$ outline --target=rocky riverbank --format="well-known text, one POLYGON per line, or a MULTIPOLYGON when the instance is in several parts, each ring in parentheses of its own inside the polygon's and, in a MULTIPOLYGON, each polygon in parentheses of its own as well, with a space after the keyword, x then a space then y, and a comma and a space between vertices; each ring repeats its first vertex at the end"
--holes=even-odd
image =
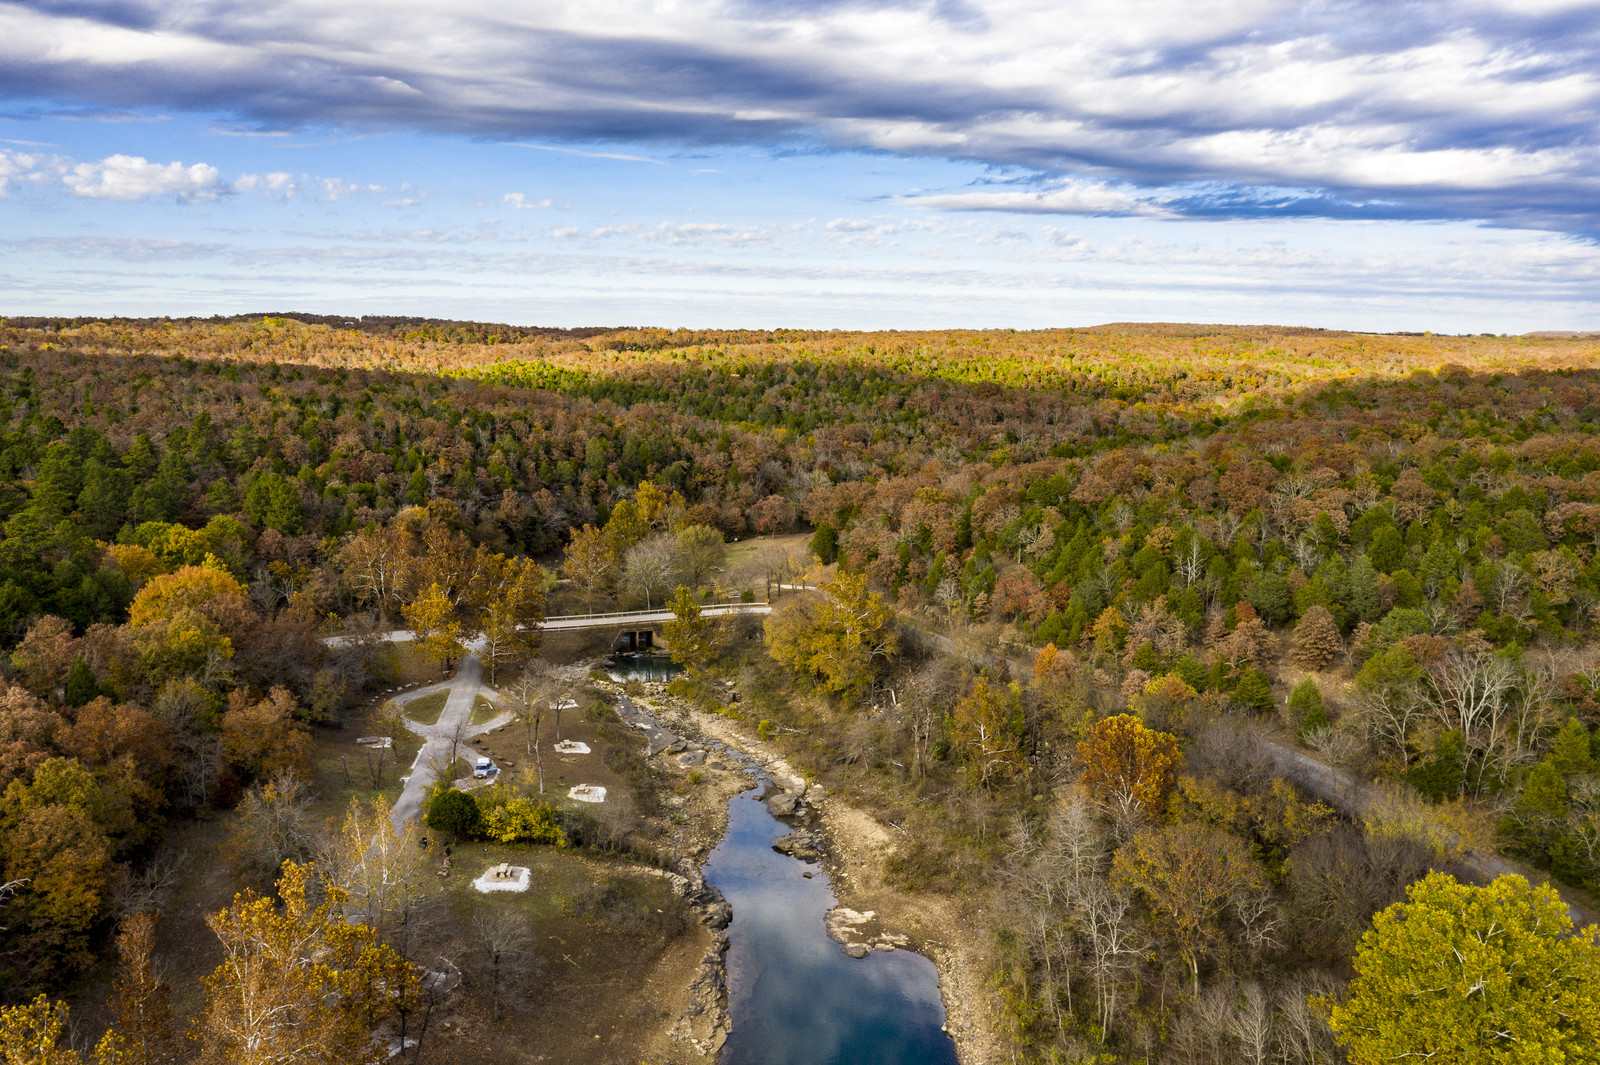
POLYGON ((685 1045, 700 1056, 715 1060, 730 1034, 726 956, 732 910, 718 889, 705 881, 701 865, 727 829, 727 801, 750 788, 749 771, 736 754, 719 745, 706 744, 684 729, 663 727, 650 702, 631 699, 620 684, 599 681, 594 686, 610 700, 620 721, 643 734, 647 760, 665 772, 673 783, 658 797, 665 812, 671 870, 649 869, 652 874, 669 879, 675 894, 687 901, 711 933, 711 945, 690 985, 687 1003, 666 1031, 671 1041, 685 1045))
POLYGON ((805 781, 775 748, 728 718, 706 713, 667 693, 665 684, 645 684, 643 692, 629 701, 630 713, 648 715, 651 725, 671 735, 674 740, 658 748, 656 735, 649 735, 650 746, 667 760, 678 757, 669 749, 676 743, 707 753, 706 767, 737 762, 741 775, 759 767, 776 785, 767 797, 769 808, 796 828, 774 846, 802 860, 817 861, 827 873, 838 904, 827 918, 828 933, 853 957, 864 957, 873 950, 912 949, 930 958, 936 966, 949 1030, 963 1065, 1001 1065, 1002 1058, 989 1009, 990 995, 983 983, 988 936, 965 917, 951 899, 905 893, 886 881, 883 867, 898 845, 890 829, 853 805, 805 781))

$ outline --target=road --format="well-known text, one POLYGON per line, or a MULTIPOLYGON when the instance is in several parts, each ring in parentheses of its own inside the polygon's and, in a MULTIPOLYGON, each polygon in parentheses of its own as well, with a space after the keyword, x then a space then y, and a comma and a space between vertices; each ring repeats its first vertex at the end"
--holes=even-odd
MULTIPOLYGON (((641 611, 559 616, 546 619, 541 627, 546 631, 566 631, 601 628, 625 628, 631 625, 649 625, 667 622, 674 619, 673 611, 666 609, 641 611)), ((702 616, 711 617, 771 614, 771 603, 729 603, 708 605, 702 608, 702 616)), ((376 639, 388 642, 407 642, 416 638, 413 630, 393 630, 373 635, 376 639)), ((336 636, 323 639, 326 645, 332 647, 345 646, 354 641, 354 637, 336 636)))
MULTIPOLYGON (((1381 797, 1379 789, 1319 760, 1308 752, 1280 743, 1269 737, 1257 734, 1250 737, 1265 757, 1281 775, 1358 822, 1381 797)), ((1462 856, 1460 866, 1484 883, 1507 874, 1522 875, 1533 884, 1549 880, 1540 873, 1522 868, 1498 854, 1476 851, 1462 856)), ((995 666, 1004 661, 1015 675, 1031 672, 1031 663, 968 648, 946 636, 917 628, 917 635, 944 651, 984 665, 995 666)), ((1569 892, 1562 891, 1562 897, 1575 924, 1597 924, 1597 916, 1573 901, 1569 892)))
POLYGON ((509 712, 503 712, 487 723, 475 726, 468 724, 478 694, 493 699, 495 692, 482 683, 482 667, 475 655, 469 654, 462 659, 455 675, 449 680, 419 688, 396 697, 394 701, 402 707, 416 699, 443 691, 450 693, 435 725, 424 725, 405 717, 405 726, 425 740, 404 782, 404 786, 390 813, 396 826, 420 817, 422 800, 437 778, 437 770, 449 763, 452 744, 456 746, 457 757, 473 758, 475 754, 467 741, 504 724, 512 718, 509 712))

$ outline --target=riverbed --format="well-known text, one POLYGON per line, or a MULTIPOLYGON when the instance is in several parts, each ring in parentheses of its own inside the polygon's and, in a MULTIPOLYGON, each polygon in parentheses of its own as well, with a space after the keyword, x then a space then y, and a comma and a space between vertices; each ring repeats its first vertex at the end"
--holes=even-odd
POLYGON ((824 916, 837 902, 822 868, 773 851, 770 844, 790 830, 769 813, 757 787, 729 801, 727 834, 708 858, 702 872, 733 906, 727 959, 731 1034, 722 1054, 721 1065, 958 1065, 954 1044, 943 1031, 944 1017, 936 967, 927 958, 909 951, 872 952, 862 959, 850 959, 825 931, 824 916))

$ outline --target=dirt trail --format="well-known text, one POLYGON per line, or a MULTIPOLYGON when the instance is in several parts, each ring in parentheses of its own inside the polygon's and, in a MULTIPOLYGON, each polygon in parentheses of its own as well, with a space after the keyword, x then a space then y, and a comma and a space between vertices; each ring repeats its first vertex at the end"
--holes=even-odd
MULTIPOLYGON (((1360 818, 1382 799, 1382 792, 1376 787, 1358 780, 1345 771, 1322 762, 1307 752, 1295 749, 1266 737, 1256 736, 1254 740, 1258 748, 1283 776, 1353 818, 1360 818)), ((1534 884, 1544 880, 1560 891, 1559 885, 1497 854, 1469 851, 1459 862, 1473 877, 1486 883, 1502 875, 1522 875, 1534 884)), ((1561 891, 1562 898, 1574 923, 1579 925, 1598 923, 1593 912, 1573 901, 1570 892, 1561 891)))

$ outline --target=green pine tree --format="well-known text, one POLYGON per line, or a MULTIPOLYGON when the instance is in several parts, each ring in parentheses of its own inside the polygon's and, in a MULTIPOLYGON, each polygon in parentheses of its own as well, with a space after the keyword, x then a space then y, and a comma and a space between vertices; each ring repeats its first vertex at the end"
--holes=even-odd
POLYGON ((1248 667, 1240 678, 1232 696, 1235 701, 1245 707, 1263 713, 1273 709, 1274 701, 1269 679, 1261 672, 1253 667, 1248 667))
POLYGON ((69 707, 80 708, 95 698, 99 693, 99 686, 94 674, 81 655, 72 665, 67 678, 65 688, 65 701, 69 707))
POLYGON ((1571 718, 1555 737, 1550 757, 1551 763, 1565 776, 1594 773, 1596 766, 1591 749, 1591 741, 1588 729, 1576 718, 1571 718))

